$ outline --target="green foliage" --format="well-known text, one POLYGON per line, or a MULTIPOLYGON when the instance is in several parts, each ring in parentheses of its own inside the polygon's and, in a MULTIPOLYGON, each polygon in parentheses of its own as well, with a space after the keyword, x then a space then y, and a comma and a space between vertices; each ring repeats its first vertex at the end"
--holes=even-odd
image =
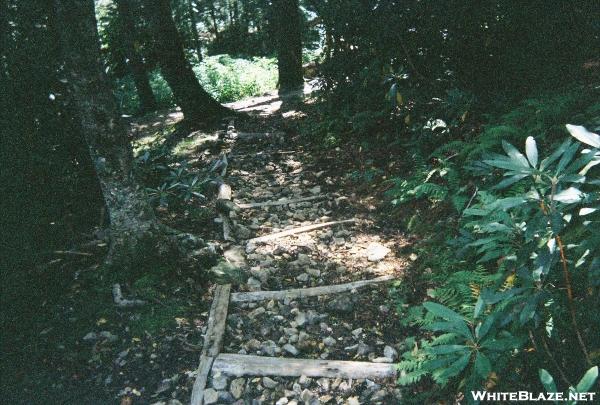
MULTIPOLYGON (((203 88, 218 101, 223 103, 236 101, 249 97, 261 95, 276 88, 277 82, 277 67, 275 58, 257 57, 250 59, 233 58, 228 55, 219 55, 204 58, 203 62, 193 67, 196 74, 203 88)), ((122 112, 129 114, 137 113, 139 106, 139 100, 133 80, 129 74, 115 79, 115 95, 122 112)), ((150 84, 159 108, 168 108, 173 107, 175 102, 172 92, 167 83, 158 70, 150 72, 150 84)))
POLYGON ((154 185, 146 188, 147 195, 154 204, 165 207, 174 204, 182 204, 194 201, 203 201, 206 199, 205 195, 208 185, 212 178, 208 175, 202 175, 197 170, 191 169, 185 160, 178 162, 168 162, 168 155, 164 147, 160 147, 155 149, 147 149, 136 158, 136 167, 139 177, 145 179, 146 184, 154 185))
MULTIPOLYGON (((442 387, 454 378, 466 391, 482 388, 492 373, 502 374, 514 355, 527 356, 520 350, 527 339, 542 339, 558 344, 567 338, 577 342, 577 350, 569 356, 579 358, 567 372, 576 373, 579 368, 575 365, 590 362, 589 349, 598 350, 600 342, 592 338, 600 333, 597 324, 591 324, 586 309, 598 303, 597 274, 594 270, 600 258, 598 254, 600 245, 594 229, 599 224, 600 181, 592 174, 595 166, 600 164, 600 137, 581 126, 566 125, 570 134, 590 148, 582 149, 580 143, 567 139, 545 157, 539 152, 535 138, 526 138, 524 154, 505 140, 502 144, 505 154, 488 153, 480 164, 480 173, 486 178, 485 189, 476 193, 476 202, 464 210, 460 236, 450 244, 460 257, 480 263, 475 272, 458 271, 449 275, 443 272, 436 278, 443 284, 427 294, 443 304, 425 302, 426 315, 413 310, 414 323, 438 335, 420 342, 422 346, 404 354, 406 361, 399 364, 403 373, 399 380, 402 385, 414 383, 427 376, 442 387), (556 285, 563 285, 565 290, 557 289, 556 285)), ((543 373, 543 380, 550 384, 547 373, 543 373)))
POLYGON ((232 102, 248 97, 260 95, 276 88, 278 78, 276 61, 274 58, 256 57, 249 59, 233 58, 228 55, 218 55, 205 58, 201 64, 193 68, 204 89, 220 102, 232 102))
MULTIPOLYGON (((588 370, 580 380, 576 387, 569 386, 568 390, 569 394, 574 393, 586 393, 593 392, 591 390, 598 377, 598 366, 594 366, 588 370)), ((558 392, 556 386, 554 379, 548 371, 544 369, 539 369, 539 377, 545 389, 548 393, 553 393, 558 392)), ((566 402, 569 405, 576 405, 578 401, 574 400, 570 400, 566 402)))

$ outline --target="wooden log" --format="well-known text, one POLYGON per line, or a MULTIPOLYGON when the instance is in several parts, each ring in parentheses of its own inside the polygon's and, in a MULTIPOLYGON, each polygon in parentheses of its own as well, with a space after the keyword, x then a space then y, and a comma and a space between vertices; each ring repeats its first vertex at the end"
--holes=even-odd
POLYGON ((204 396, 204 392, 207 382, 215 357, 219 354, 225 330, 225 325, 230 295, 230 284, 225 285, 218 285, 215 291, 211 308, 209 313, 209 317, 197 374, 192 391, 191 405, 202 405, 204 396))
POLYGON ((210 357, 202 355, 201 357, 199 366, 197 370, 197 374, 196 379, 194 383, 192 392, 191 397, 191 405, 202 405, 204 397, 204 392, 213 362, 214 362, 214 357, 210 357))
POLYGON ((304 375, 308 377, 345 378, 368 379, 382 379, 396 376, 396 365, 388 363, 375 363, 355 361, 344 361, 282 358, 222 353, 215 358, 212 369, 228 375, 237 376, 269 376, 298 377, 304 375))
POLYGON ((348 223, 352 223, 356 222, 356 219, 347 219, 349 220, 334 221, 303 226, 259 237, 248 240, 248 244, 250 245, 258 243, 262 243, 273 240, 292 235, 301 233, 310 232, 322 228, 334 226, 340 224, 348 223))
POLYGON ((274 201, 257 202, 249 203, 244 203, 236 205, 240 209, 247 209, 258 208, 268 206, 275 206, 292 204, 296 203, 303 202, 318 200, 327 198, 327 195, 318 195, 316 196, 303 197, 294 199, 286 199, 274 201))
POLYGON ((216 356, 220 350, 225 329, 225 324, 230 296, 230 284, 218 285, 215 292, 209 315, 206 334, 205 333, 202 355, 212 357, 216 356))
POLYGON ((56 250, 58 251, 54 251, 53 254, 60 255, 68 255, 79 256, 90 257, 94 255, 92 253, 75 251, 68 251, 56 250))
POLYGON ((265 300, 282 300, 286 298, 294 299, 315 296, 340 293, 346 291, 350 291, 370 285, 387 282, 396 279, 391 275, 387 275, 368 280, 362 280, 343 284, 286 290, 272 291, 240 292, 231 294, 231 302, 249 302, 265 300))

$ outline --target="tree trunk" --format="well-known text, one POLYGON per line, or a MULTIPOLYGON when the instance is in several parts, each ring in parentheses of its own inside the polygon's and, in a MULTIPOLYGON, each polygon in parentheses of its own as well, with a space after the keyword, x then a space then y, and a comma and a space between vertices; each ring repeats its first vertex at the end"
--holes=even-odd
POLYGON ((197 21, 195 11, 193 5, 192 0, 187 0, 188 5, 188 9, 190 17, 191 31, 192 31, 193 39, 198 60, 198 63, 202 61, 201 43, 198 30, 197 29, 197 21))
POLYGON ((185 56, 181 39, 173 21, 169 0, 144 0, 144 4, 148 13, 147 17, 153 33, 153 40, 156 56, 160 64, 162 73, 172 90, 177 103, 181 108, 185 118, 189 123, 214 122, 231 112, 212 98, 201 86, 185 56))
POLYGON ((216 10, 214 4, 214 0, 210 0, 208 1, 210 14, 213 27, 213 33, 215 37, 215 40, 218 41, 220 40, 220 37, 218 25, 216 14, 216 10))
POLYGON ((131 13, 130 4, 130 0, 117 0, 117 7, 120 20, 121 36, 128 65, 133 77, 140 102, 140 109, 142 113, 146 113, 157 110, 156 102, 149 81, 146 66, 136 49, 135 39, 136 28, 131 13))
POLYGON ((302 67, 302 48, 300 24, 301 22, 298 0, 273 0, 273 12, 278 59, 279 84, 280 90, 288 90, 302 88, 303 84, 302 67))
POLYGON ((158 222, 142 188, 134 180, 132 172, 132 150, 124 125, 120 119, 115 100, 102 67, 93 0, 55 0, 57 19, 60 30, 61 50, 65 60, 68 85, 70 93, 81 127, 101 188, 107 210, 109 214, 111 243, 106 264, 125 270, 134 270, 149 252, 160 254, 178 248, 173 238, 167 235, 166 229, 158 222))

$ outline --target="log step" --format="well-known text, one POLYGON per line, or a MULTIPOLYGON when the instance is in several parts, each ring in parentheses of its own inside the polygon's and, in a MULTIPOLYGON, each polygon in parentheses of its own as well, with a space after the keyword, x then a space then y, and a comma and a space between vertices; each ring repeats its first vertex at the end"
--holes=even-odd
POLYGON ((286 298, 294 299, 299 298, 338 293, 360 288, 374 284, 392 281, 395 277, 391 275, 387 275, 368 280, 362 280, 354 282, 342 284, 285 290, 273 291, 240 292, 231 294, 231 302, 249 302, 265 300, 282 300, 286 298))
POLYGON ((247 245, 253 245, 258 243, 262 243, 297 234, 314 231, 315 230, 333 226, 340 224, 351 223, 356 223, 356 218, 344 220, 335 221, 313 224, 299 227, 254 238, 247 241, 247 245))
POLYGON ((345 361, 267 357, 261 356, 221 353, 213 362, 212 371, 234 376, 266 376, 299 377, 303 375, 310 377, 344 378, 371 379, 381 379, 396 376, 396 368, 394 364, 384 363, 375 363, 356 361, 345 361))

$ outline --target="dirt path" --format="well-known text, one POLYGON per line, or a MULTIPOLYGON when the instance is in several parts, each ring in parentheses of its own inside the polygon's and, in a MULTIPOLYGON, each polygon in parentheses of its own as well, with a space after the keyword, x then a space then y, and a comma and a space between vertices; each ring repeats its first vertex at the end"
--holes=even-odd
MULTIPOLYGON (((232 201, 243 209, 231 212, 227 221, 231 227, 232 241, 221 242, 228 264, 220 266, 226 271, 236 269, 242 274, 239 284, 231 285, 231 296, 227 293, 222 343, 208 350, 216 350, 204 389, 199 378, 192 402, 208 404, 388 404, 400 402, 399 391, 395 388, 392 363, 397 360, 401 336, 393 305, 387 294, 389 279, 398 279, 406 261, 395 253, 405 242, 401 237, 383 234, 373 222, 369 209, 353 190, 346 188, 338 156, 321 154, 303 146, 297 138, 286 132, 272 131, 268 137, 260 130, 251 134, 230 127, 227 151, 228 169, 224 180, 232 189, 232 201), (329 287, 379 277, 386 281, 332 294, 320 294, 329 287), (283 291, 291 289, 297 291, 286 296, 276 293, 262 300, 259 291, 283 291), (292 233, 313 225, 318 229, 306 232, 292 233), (340 360, 354 363, 335 363, 340 360)), ((260 115, 279 114, 290 117, 298 112, 278 110, 286 106, 276 97, 268 96, 256 101, 246 100, 231 106, 246 111, 254 104, 260 115)), ((209 328, 207 342, 219 332, 209 328)))

